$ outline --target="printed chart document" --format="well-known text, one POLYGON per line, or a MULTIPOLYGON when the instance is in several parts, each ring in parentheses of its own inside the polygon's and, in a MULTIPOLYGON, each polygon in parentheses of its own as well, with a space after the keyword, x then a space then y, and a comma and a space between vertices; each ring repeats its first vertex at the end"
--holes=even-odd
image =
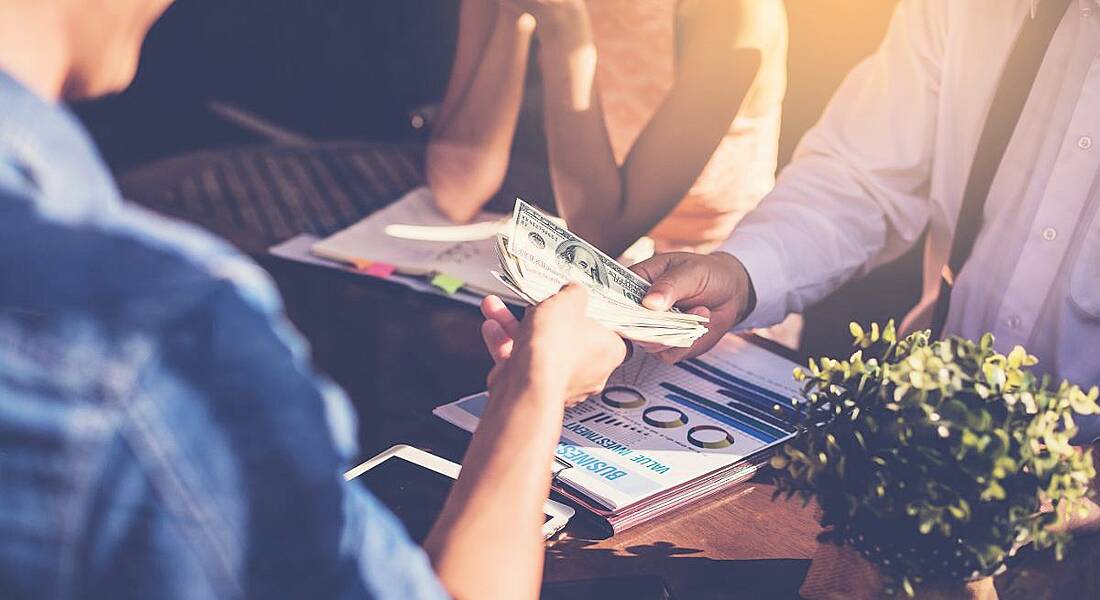
MULTIPOLYGON (((799 388, 791 375, 797 365, 738 336, 728 335, 707 355, 672 366, 640 351, 617 370, 601 393, 566 411, 557 454, 560 463, 571 465, 558 471, 555 486, 571 488, 584 496, 578 501, 609 519, 616 531, 623 529, 614 523, 616 517, 632 511, 644 513, 630 524, 667 512, 746 478, 739 466, 759 464, 759 457, 794 436, 799 388)), ((468 431, 474 431, 488 398, 484 392, 437 408, 434 414, 468 431)))
POLYGON ((509 216, 492 213, 481 213, 470 223, 457 225, 436 209, 430 190, 422 186, 412 191, 396 202, 343 230, 313 244, 311 250, 316 256, 354 266, 369 273, 372 267, 401 274, 422 277, 449 294, 461 289, 483 295, 494 294, 516 301, 515 295, 489 272, 498 265, 495 236, 509 226, 509 216))

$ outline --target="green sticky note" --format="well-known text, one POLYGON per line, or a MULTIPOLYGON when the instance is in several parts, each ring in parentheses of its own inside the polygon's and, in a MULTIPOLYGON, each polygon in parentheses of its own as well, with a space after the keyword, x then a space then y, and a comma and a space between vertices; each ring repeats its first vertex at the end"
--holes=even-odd
POLYGON ((452 295, 458 291, 464 284, 464 282, 452 276, 443 273, 439 273, 431 280, 431 284, 447 293, 448 295, 452 295))

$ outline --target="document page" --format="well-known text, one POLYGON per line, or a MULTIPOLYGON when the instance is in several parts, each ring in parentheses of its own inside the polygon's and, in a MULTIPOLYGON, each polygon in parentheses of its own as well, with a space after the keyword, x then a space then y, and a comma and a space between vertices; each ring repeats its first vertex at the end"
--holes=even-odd
MULTIPOLYGON (((572 465, 557 476, 613 511, 737 462, 749 456, 790 439, 794 434, 799 390, 792 374, 797 365, 735 335, 728 335, 708 354, 672 366, 640 351, 614 373, 603 392, 566 411, 556 457, 572 465)), ((473 432, 488 399, 484 392, 435 409, 436 416, 473 432)))
POLYGON ((319 257, 345 262, 369 261, 393 265, 399 273, 425 276, 443 273, 472 291, 484 294, 496 294, 513 299, 514 294, 492 276, 490 271, 498 266, 495 248, 495 236, 504 230, 509 221, 506 215, 483 213, 467 224, 455 224, 436 209, 430 190, 422 187, 412 191, 398 201, 351 226, 314 244, 311 251, 319 257))

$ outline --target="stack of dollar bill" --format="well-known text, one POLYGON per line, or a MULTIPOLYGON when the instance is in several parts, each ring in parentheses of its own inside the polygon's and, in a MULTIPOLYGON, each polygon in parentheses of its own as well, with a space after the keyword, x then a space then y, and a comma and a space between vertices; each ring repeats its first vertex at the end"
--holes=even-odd
POLYGON ((628 339, 674 347, 689 347, 707 331, 707 318, 679 312, 658 312, 645 307, 640 303, 650 287, 649 283, 522 200, 517 199, 509 235, 497 235, 497 248, 502 271, 493 271, 493 275, 520 297, 534 305, 543 301, 571 282, 583 284, 590 292, 587 315, 628 339))

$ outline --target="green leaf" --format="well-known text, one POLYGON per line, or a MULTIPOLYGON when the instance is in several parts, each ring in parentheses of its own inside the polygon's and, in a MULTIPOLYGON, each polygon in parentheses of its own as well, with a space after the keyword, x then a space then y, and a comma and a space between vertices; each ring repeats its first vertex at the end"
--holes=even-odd
POLYGON ((1005 489, 996 481, 991 481, 989 484, 981 494, 981 499, 984 501, 999 500, 1003 500, 1007 497, 1005 489))
POLYGON ((969 505, 965 501, 961 501, 960 504, 952 504, 948 506, 948 510, 953 517, 958 520, 963 521, 967 520, 970 515, 969 505))
POLYGON ((882 339, 887 342, 894 345, 897 341, 897 337, 895 323, 893 319, 892 319, 887 322, 882 335, 882 339))
POLYGON ((1008 366, 1012 369, 1017 369, 1023 365, 1028 356, 1026 351, 1021 345, 1016 345, 1008 355, 1008 366))
POLYGON ((983 367, 983 373, 987 381, 995 388, 1002 388, 1006 382, 1007 377, 1003 368, 998 364, 991 362, 987 362, 983 367))

